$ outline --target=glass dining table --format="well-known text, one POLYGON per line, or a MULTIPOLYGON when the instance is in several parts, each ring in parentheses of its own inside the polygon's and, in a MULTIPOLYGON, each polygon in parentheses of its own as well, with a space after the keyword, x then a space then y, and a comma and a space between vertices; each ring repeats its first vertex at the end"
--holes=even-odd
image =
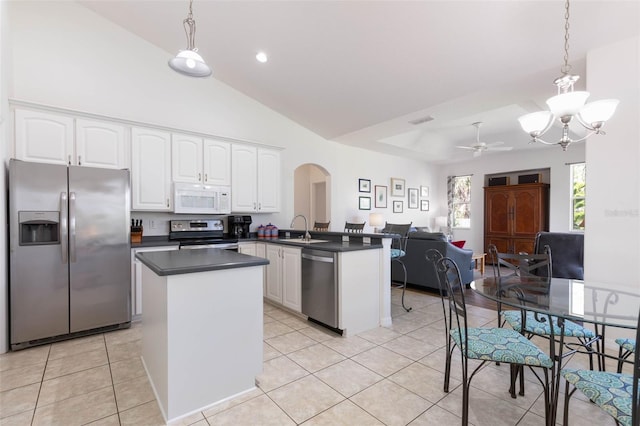
MULTIPOLYGON (((565 320, 591 324, 595 330, 600 369, 604 369, 605 357, 614 358, 604 350, 605 334, 608 327, 635 330, 638 324, 638 317, 640 306, 640 289, 635 293, 632 287, 571 279, 525 276, 513 276, 498 278, 488 277, 473 281, 470 285, 474 292, 496 302, 499 310, 509 307, 533 312, 539 322, 550 321, 552 317, 556 318, 561 331, 557 336, 551 335, 550 342, 558 342, 550 346, 550 354, 555 364, 551 373, 551 392, 547 423, 551 425, 555 425, 562 365, 565 356, 580 350, 564 341, 563 330, 565 320)), ((635 332, 628 331, 628 337, 635 336, 635 332)))

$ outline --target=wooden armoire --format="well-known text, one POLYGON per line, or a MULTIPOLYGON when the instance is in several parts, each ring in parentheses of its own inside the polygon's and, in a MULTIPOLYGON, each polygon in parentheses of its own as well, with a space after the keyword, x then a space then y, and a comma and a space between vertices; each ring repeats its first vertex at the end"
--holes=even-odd
POLYGON ((506 253, 517 253, 522 252, 533 253, 535 236, 540 231, 548 231, 549 213, 549 185, 542 183, 494 186, 485 187, 485 236, 484 241, 485 253, 488 253, 488 244, 494 244, 499 252, 506 253))

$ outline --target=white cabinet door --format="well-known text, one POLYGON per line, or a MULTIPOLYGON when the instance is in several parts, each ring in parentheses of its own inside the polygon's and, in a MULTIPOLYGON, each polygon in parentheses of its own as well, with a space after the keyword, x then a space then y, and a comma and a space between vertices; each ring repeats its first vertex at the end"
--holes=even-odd
POLYGON ((248 254, 246 255, 256 256, 256 243, 250 242, 252 243, 248 243, 244 242, 246 243, 239 243, 238 246, 238 252, 242 254, 248 254))
POLYGON ((178 246, 156 246, 158 247, 136 248, 131 250, 132 267, 131 269, 132 273, 131 282, 131 298, 132 316, 142 315, 142 263, 135 257, 136 253, 157 251, 178 250, 178 246))
POLYGON ((204 139, 203 144, 203 183, 213 185, 230 185, 231 181, 231 144, 227 142, 210 139, 204 139))
POLYGON ((270 262, 266 268, 266 275, 265 279, 266 283, 266 288, 265 297, 275 302, 282 304, 282 293, 281 272, 280 272, 282 264, 281 259, 281 247, 274 244, 266 244, 266 257, 270 262))
POLYGON ((169 133, 152 129, 134 127, 132 131, 132 138, 131 142, 132 148, 132 210, 142 210, 171 211, 171 138, 169 133))
POLYGON ((280 209, 280 152, 261 148, 257 150, 257 180, 258 212, 278 212, 280 209))
POLYGON ((297 312, 301 312, 301 249, 286 247, 282 247, 282 266, 281 270, 282 276, 282 304, 287 307, 297 312))
POLYGON ((172 141, 171 145, 172 155, 172 178, 174 182, 199 183, 203 183, 202 156, 203 143, 202 138, 187 135, 177 134, 172 134, 172 141))
POLYGON ((257 150, 255 147, 237 144, 232 144, 232 189, 231 193, 232 199, 232 206, 231 210, 234 212, 257 212, 257 150))
POLYGON ((26 161, 41 162, 66 165, 73 163, 74 127, 74 121, 72 117, 45 112, 15 109, 15 158, 26 161))
POLYGON ((127 161, 125 156, 126 150, 126 146, 127 128, 122 125, 103 121, 84 119, 76 119, 75 125, 76 145, 74 164, 81 166, 119 169, 127 167, 127 161))

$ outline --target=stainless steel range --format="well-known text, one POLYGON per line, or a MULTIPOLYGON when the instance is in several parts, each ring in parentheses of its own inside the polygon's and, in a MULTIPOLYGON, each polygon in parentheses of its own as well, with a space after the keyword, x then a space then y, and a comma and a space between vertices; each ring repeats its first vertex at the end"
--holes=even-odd
POLYGON ((215 219, 211 220, 170 220, 170 228, 169 239, 180 243, 179 249, 194 249, 215 248, 238 251, 238 240, 235 238, 225 238, 224 231, 224 225, 222 219, 215 219))

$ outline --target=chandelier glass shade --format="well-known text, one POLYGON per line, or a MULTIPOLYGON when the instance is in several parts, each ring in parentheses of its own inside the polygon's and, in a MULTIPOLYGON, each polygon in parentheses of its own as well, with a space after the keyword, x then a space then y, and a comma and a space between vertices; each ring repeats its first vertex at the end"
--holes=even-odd
POLYGON ((591 95, 587 91, 573 91, 574 84, 580 76, 568 74, 571 68, 568 62, 569 32, 569 0, 565 1, 565 63, 561 70, 563 75, 554 81, 558 89, 558 94, 550 98, 546 101, 549 110, 531 113, 522 116, 518 119, 523 130, 532 137, 532 142, 539 142, 550 145, 559 144, 565 151, 571 143, 582 141, 594 134, 604 134, 601 128, 613 115, 619 102, 615 99, 600 100, 586 104, 586 100, 591 95), (557 142, 546 142, 540 138, 553 126, 556 121, 562 126, 562 138, 557 142), (569 123, 575 118, 588 132, 585 136, 579 139, 570 139, 569 134, 569 123))
POLYGON ((190 77, 207 77, 212 74, 212 70, 205 62, 198 52, 198 50, 195 46, 195 40, 196 24, 192 14, 192 6, 193 0, 190 0, 188 17, 183 22, 187 39, 187 49, 181 51, 173 58, 169 62, 170 67, 177 72, 190 77))

